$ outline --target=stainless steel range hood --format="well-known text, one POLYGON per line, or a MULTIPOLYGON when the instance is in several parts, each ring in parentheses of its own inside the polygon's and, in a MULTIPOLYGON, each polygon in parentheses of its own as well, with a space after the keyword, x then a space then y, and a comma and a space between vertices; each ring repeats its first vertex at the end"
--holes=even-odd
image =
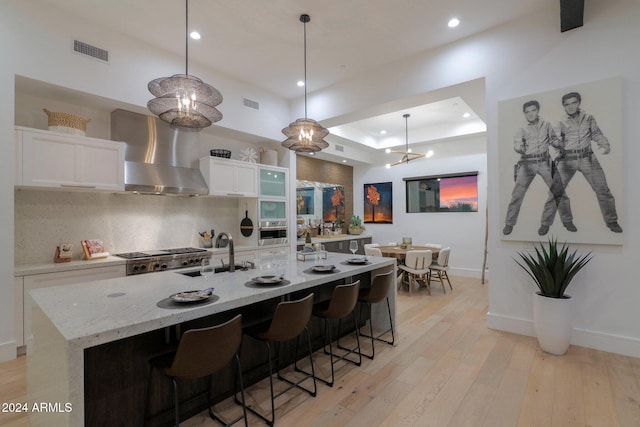
POLYGON ((207 185, 199 169, 199 132, 173 128, 154 117, 119 109, 111 112, 111 140, 126 142, 125 165, 125 190, 142 193, 161 194, 197 195, 209 194, 207 185))

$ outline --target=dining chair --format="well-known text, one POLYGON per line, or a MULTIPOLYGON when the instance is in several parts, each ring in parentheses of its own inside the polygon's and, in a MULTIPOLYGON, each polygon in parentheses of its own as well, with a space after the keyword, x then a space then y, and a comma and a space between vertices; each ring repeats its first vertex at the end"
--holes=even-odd
POLYGON ((381 257, 383 256, 382 251, 377 247, 373 246, 367 247, 365 244, 365 255, 368 256, 374 256, 381 257))
POLYGON ((388 245, 391 246, 396 246, 397 244, 397 242, 389 242, 388 245))
POLYGON ((381 245, 377 243, 367 243, 369 244, 364 244, 364 248, 371 247, 378 247, 381 245))
MULTIPOLYGON (((182 336, 178 345, 177 350, 154 357, 149 360, 149 374, 147 380, 147 385, 145 411, 145 426, 149 417, 149 406, 153 372, 157 371, 165 377, 171 380, 173 387, 175 426, 179 426, 180 417, 178 380, 184 380, 209 377, 209 388, 207 392, 208 411, 211 418, 225 426, 229 426, 244 418, 245 426, 248 426, 246 408, 243 403, 243 415, 228 423, 219 418, 213 411, 213 406, 211 402, 211 389, 212 375, 226 367, 231 360, 235 358, 238 378, 243 402, 244 402, 244 391, 240 361, 238 354, 242 338, 242 316, 240 314, 227 322, 219 325, 206 328, 188 330, 182 336)), ((234 395, 236 385, 234 379, 234 395)))
POLYGON ((408 286, 410 296, 412 293, 412 286, 414 282, 426 286, 428 294, 431 295, 430 286, 429 271, 432 261, 432 250, 411 250, 406 252, 405 261, 403 265, 398 266, 404 273, 405 280, 403 280, 399 283, 406 283, 408 286))
POLYGON ((446 293, 444 283, 444 279, 446 279, 452 291, 452 286, 450 280, 448 276, 449 266, 449 257, 451 248, 447 247, 440 250, 437 260, 432 263, 429 268, 430 272, 430 280, 436 280, 441 282, 442 288, 444 293, 446 293))
POLYGON ((422 246, 430 247, 434 248, 441 249, 445 246, 441 244, 430 243, 426 243, 422 246))

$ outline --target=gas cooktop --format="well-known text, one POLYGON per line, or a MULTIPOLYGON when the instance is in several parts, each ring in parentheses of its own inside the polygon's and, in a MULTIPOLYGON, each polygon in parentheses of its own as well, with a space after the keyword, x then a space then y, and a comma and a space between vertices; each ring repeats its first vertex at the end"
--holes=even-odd
POLYGON ((206 249, 194 248, 186 247, 184 248, 166 249, 143 251, 145 252, 134 252, 114 254, 116 256, 127 259, 138 259, 155 257, 162 256, 182 254, 193 254, 197 253, 206 252, 206 249))
POLYGON ((126 259, 126 274, 130 275, 175 269, 199 265, 203 258, 209 257, 206 249, 185 247, 181 248, 153 250, 137 252, 121 253, 114 255, 126 259))

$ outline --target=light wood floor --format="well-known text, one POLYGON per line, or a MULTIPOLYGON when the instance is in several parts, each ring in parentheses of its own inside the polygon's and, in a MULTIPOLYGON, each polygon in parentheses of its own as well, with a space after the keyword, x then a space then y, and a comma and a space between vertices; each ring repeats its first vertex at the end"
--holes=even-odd
MULTIPOLYGON (((340 363, 336 365, 337 384, 331 389, 321 384, 316 398, 292 390, 277 400, 276 425, 297 427, 304 426, 492 426, 640 426, 640 359, 572 346, 565 356, 553 356, 542 352, 532 338, 487 329, 485 319, 488 308, 487 286, 474 279, 453 277, 454 291, 443 295, 441 287, 434 286, 430 297, 423 288, 411 297, 404 291, 398 297, 398 332, 396 347, 378 344, 375 361, 366 360, 361 367, 340 363)), ((25 402, 25 360, 21 358, 0 365, 0 402, 25 402)), ((254 406, 267 407, 267 381, 249 388, 247 399, 254 406)), ((30 426, 26 417, 0 413, 0 426, 30 426)), ((187 427, 218 425, 202 413, 183 423, 187 427)), ((240 408, 226 400, 215 408, 224 415, 237 415, 240 408)), ((321 376, 328 374, 327 357, 319 352, 314 357, 321 376)), ((250 425, 264 425, 250 415, 250 425)))

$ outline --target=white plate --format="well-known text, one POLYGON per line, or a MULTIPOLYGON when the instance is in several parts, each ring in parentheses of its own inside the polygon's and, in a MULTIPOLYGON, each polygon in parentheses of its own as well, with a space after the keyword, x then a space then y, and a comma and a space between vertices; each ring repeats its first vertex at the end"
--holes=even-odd
POLYGON ((210 298, 213 293, 213 287, 205 290, 199 290, 185 291, 174 294, 170 296, 170 299, 175 302, 182 303, 195 303, 204 301, 210 298))
POLYGON ((367 258, 361 257, 359 258, 351 258, 346 261, 350 264, 365 264, 368 262, 367 258))
POLYGON ((279 276, 275 276, 268 275, 264 276, 259 276, 252 279, 255 283, 262 284, 277 284, 282 282, 283 278, 279 276))
POLYGON ((315 265, 311 267, 311 270, 315 272, 320 272, 325 273, 332 272, 335 268, 335 266, 333 265, 315 265))

